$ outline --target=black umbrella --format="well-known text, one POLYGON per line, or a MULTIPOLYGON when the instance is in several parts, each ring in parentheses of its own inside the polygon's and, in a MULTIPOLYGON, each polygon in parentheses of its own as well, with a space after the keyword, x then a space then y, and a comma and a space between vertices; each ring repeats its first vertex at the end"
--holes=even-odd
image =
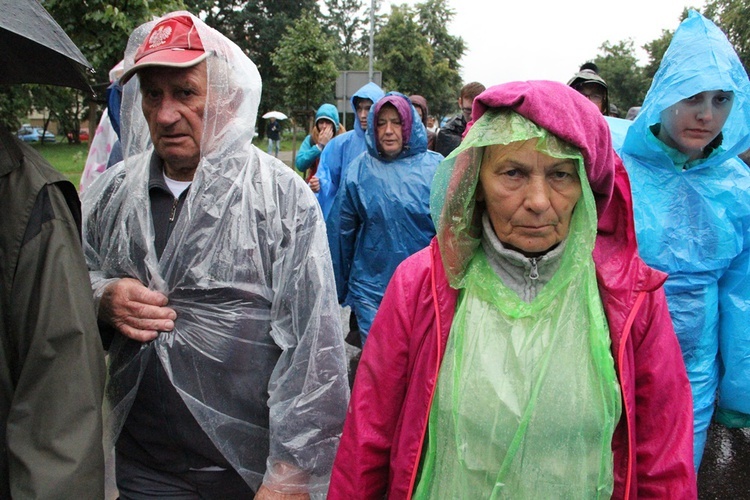
POLYGON ((37 0, 0 0, 0 84, 28 83, 49 84, 77 88, 91 93, 86 71, 92 67, 77 47, 58 24, 37 0))

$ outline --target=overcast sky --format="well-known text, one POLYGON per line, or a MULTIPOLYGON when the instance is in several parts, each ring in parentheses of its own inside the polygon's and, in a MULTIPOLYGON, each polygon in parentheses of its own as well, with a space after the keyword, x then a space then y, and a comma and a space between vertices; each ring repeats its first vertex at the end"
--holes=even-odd
MULTIPOLYGON (((599 47, 607 40, 613 43, 627 39, 633 39, 641 64, 645 64, 647 55, 640 47, 661 36, 662 30, 675 30, 684 7, 704 8, 704 0, 476 0, 448 0, 456 14, 448 32, 464 39, 467 49, 461 61, 463 82, 478 81, 487 86, 515 80, 545 79, 566 82, 585 61, 594 59, 599 53, 599 47)), ((421 0, 384 0, 381 12, 390 13, 390 4, 416 3, 421 0)))

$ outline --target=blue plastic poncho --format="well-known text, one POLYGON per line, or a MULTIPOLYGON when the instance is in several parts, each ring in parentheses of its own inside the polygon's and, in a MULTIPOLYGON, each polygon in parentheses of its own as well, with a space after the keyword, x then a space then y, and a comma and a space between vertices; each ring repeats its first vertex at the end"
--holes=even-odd
POLYGON ((340 185, 341 179, 347 166, 362 153, 366 151, 365 131, 361 126, 356 116, 356 101, 360 99, 368 99, 375 103, 384 95, 382 89, 374 83, 370 82, 359 89, 351 98, 351 106, 355 116, 353 130, 349 131, 342 135, 334 137, 328 144, 321 155, 317 175, 320 185, 320 191, 316 194, 325 218, 327 218, 330 212, 340 185))
POLYGON ((401 153, 393 160, 384 159, 377 150, 375 132, 376 106, 372 107, 368 116, 367 151, 355 159, 347 168, 331 213, 327 221, 328 238, 332 256, 339 301, 348 303, 356 314, 364 343, 388 283, 397 266, 407 257, 428 245, 435 232, 429 209, 430 186, 437 166, 443 158, 440 154, 427 150, 427 133, 413 107, 404 95, 393 92, 385 95, 405 99, 411 114, 411 127, 401 153))
POLYGON ((629 130, 620 152, 632 181, 637 236, 641 255, 646 263, 669 274, 665 287, 670 310, 681 346, 693 392, 695 431, 695 466, 700 462, 718 388, 720 412, 732 411, 750 417, 750 275, 750 171, 736 156, 750 147, 750 83, 742 64, 725 36, 713 23, 692 10, 688 18, 677 29, 646 97, 641 112, 629 130), (660 121, 661 111, 681 100, 704 91, 734 91, 734 103, 722 132, 724 141, 707 158, 686 163, 686 170, 675 165, 681 154, 668 148, 655 137, 649 128, 660 121))

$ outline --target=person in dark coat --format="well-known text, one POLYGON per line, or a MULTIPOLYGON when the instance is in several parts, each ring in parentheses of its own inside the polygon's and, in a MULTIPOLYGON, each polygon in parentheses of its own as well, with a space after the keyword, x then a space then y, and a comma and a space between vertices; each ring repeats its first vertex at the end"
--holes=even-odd
POLYGON ((104 354, 99 337, 93 300, 80 242, 81 210, 75 187, 50 165, 35 149, 12 136, 4 127, 0 127, 0 211, 4 214, 0 221, 0 373, 0 498, 104 498, 104 467, 101 408, 105 377, 104 354))
POLYGON ((459 145, 467 125, 471 120, 472 107, 475 97, 485 90, 485 86, 477 82, 472 82, 463 86, 460 92, 458 103, 461 113, 457 116, 449 121, 441 128, 436 137, 434 150, 446 157, 459 145))

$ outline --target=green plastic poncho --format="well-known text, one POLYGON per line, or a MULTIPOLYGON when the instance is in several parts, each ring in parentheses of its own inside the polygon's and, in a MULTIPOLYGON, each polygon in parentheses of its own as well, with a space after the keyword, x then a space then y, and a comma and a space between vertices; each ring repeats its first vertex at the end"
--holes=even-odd
POLYGON ((488 111, 474 124, 461 146, 440 165, 433 186, 431 204, 449 280, 461 292, 429 419, 427 446, 415 498, 461 498, 468 492, 476 498, 608 498, 613 488, 611 439, 622 408, 606 320, 599 295, 592 256, 596 234, 597 217, 595 202, 579 152, 513 111, 488 111), (531 303, 524 302, 493 272, 481 247, 475 194, 484 145, 509 144, 536 138, 538 151, 557 158, 569 158, 577 161, 583 194, 575 208, 560 268, 531 303))

